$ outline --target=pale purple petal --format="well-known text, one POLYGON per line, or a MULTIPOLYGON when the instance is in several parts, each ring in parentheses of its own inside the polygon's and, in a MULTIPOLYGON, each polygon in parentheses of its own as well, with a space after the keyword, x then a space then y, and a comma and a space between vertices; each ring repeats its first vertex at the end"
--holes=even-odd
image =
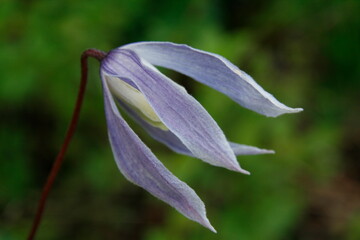
POLYGON ((264 149, 262 149, 252 146, 241 144, 230 142, 230 145, 236 155, 249 155, 268 154, 272 154, 276 153, 272 150, 264 149))
POLYGON ((154 65, 169 68, 191 77, 202 83, 207 85, 225 94, 244 107, 267 116, 274 117, 286 113, 295 113, 303 110, 300 108, 290 108, 281 103, 277 100, 260 86, 248 75, 226 59, 219 55, 195 49, 185 45, 166 42, 140 42, 123 46, 121 48, 133 50, 142 58, 154 65))
POLYGON ((113 98, 110 92, 103 72, 101 72, 103 87, 106 117, 109 137, 113 153, 117 164, 121 172, 127 179, 135 184, 140 186, 148 191, 155 196, 169 204, 190 219, 195 221, 215 232, 215 230, 211 225, 206 216, 205 207, 201 200, 189 186, 174 176, 154 155, 151 151, 139 138, 122 118, 117 108, 113 98))
MULTIPOLYGON (((124 110, 139 124, 146 130, 146 132, 156 140, 162 143, 172 150, 178 153, 194 157, 190 150, 181 142, 179 138, 170 131, 165 131, 157 127, 155 127, 148 123, 144 120, 134 111, 125 104, 119 100, 119 103, 124 110)), ((273 150, 261 149, 256 147, 240 144, 229 142, 230 146, 234 152, 236 156, 243 155, 271 154, 275 152, 273 150)))
POLYGON ((131 80, 144 95, 164 125, 172 131, 193 154, 194 156, 203 160, 213 165, 220 166, 247 174, 249 173, 241 168, 222 131, 216 123, 202 106, 191 96, 187 93, 185 89, 162 74, 144 60, 139 58, 133 51, 124 49, 116 49, 109 53, 102 63, 102 69, 108 74, 123 79, 131 80))

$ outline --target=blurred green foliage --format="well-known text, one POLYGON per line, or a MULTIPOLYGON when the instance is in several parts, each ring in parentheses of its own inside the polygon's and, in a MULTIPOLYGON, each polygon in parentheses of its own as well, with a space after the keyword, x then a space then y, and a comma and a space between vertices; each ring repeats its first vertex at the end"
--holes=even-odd
POLYGON ((215 239, 360 239, 360 97, 360 63, 359 59, 360 27, 360 0, 277 0, 271 1, 229 0, 159 1, 139 0, 128 1, 106 0, 49 1, 45 0, 0 0, 0 239, 24 239, 29 229, 42 186, 60 145, 71 114, 77 91, 79 76, 79 56, 84 49, 95 47, 106 51, 133 41, 158 40, 189 44, 194 47, 223 55, 251 75, 267 90, 289 106, 305 108, 304 112, 272 119, 261 116, 240 107, 223 95, 184 76, 168 71, 169 76, 182 84, 201 102, 222 128, 230 140, 276 150, 276 155, 238 157, 244 168, 252 172, 250 177, 207 165, 199 160, 177 155, 151 139, 137 126, 131 122, 135 130, 174 174, 194 188, 206 204, 209 218, 218 231, 217 235, 188 220, 175 210, 125 180, 116 168, 107 138, 97 62, 90 61, 90 80, 78 129, 62 170, 51 193, 38 239, 144 239, 148 240, 215 239))

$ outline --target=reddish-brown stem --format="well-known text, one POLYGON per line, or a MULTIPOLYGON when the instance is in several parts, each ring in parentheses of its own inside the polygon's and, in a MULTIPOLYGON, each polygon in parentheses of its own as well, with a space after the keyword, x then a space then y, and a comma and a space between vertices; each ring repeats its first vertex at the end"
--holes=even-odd
POLYGON ((45 184, 39 201, 38 206, 35 217, 33 221, 32 227, 30 231, 28 236, 28 240, 34 239, 36 233, 41 221, 46 203, 47 198, 52 186, 55 179, 59 171, 63 161, 64 156, 74 133, 77 125, 87 83, 87 78, 88 70, 87 61, 88 57, 93 57, 100 61, 106 56, 106 53, 96 49, 88 49, 82 53, 81 58, 81 80, 76 102, 71 121, 66 133, 66 135, 61 148, 54 162, 45 184))

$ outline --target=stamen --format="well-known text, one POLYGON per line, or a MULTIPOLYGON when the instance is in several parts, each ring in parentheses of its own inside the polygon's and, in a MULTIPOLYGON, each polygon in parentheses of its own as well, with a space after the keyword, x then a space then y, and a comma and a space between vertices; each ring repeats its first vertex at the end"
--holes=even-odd
POLYGON ((162 122, 149 103, 144 95, 138 90, 119 78, 111 76, 105 75, 105 78, 109 85, 111 93, 124 102, 135 111, 137 112, 140 117, 141 117, 150 124, 155 127, 157 127, 163 130, 169 130, 162 122))

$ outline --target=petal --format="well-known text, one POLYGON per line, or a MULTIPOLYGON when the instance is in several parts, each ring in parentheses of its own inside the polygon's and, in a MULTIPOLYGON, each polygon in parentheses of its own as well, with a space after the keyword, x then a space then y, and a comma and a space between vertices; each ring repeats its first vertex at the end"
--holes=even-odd
MULTIPOLYGON (((121 106, 138 124, 142 126, 151 137, 158 141, 162 143, 172 150, 178 153, 194 157, 190 150, 181 142, 179 138, 170 131, 165 131, 157 127, 152 126, 152 125, 145 121, 133 110, 125 104, 120 100, 118 101, 121 106)), ((230 146, 234 152, 236 156, 243 155, 271 154, 275 152, 273 150, 261 149, 256 147, 240 144, 229 142, 230 146)))
POLYGON ((168 129, 170 129, 195 156, 213 165, 223 167, 248 174, 249 173, 241 168, 223 133, 217 124, 200 104, 191 96, 187 93, 185 89, 162 74, 151 65, 141 59, 132 50, 117 49, 110 52, 106 58, 102 61, 102 67, 106 74, 118 77, 118 78, 131 80, 144 95, 160 119, 168 129))
POLYGON ((234 152, 237 156, 242 155, 249 155, 268 154, 274 154, 275 152, 276 151, 266 149, 262 149, 252 146, 246 145, 230 142, 230 145, 234 152))
POLYGON ((121 48, 133 50, 142 58, 154 65, 165 67, 177 71, 193 78, 200 82, 209 86, 225 94, 244 107, 267 116, 274 117, 286 113, 295 113, 303 110, 300 108, 290 108, 281 103, 277 100, 254 81, 252 77, 248 75, 226 59, 219 55, 192 48, 186 45, 170 43, 171 42, 140 42, 123 46, 121 48))
POLYGON ((105 109, 109 137, 113 153, 117 164, 121 172, 127 179, 135 184, 140 186, 148 191, 155 196, 169 204, 190 219, 195 221, 215 232, 215 230, 211 225, 206 216, 205 206, 201 200, 189 186, 174 176, 154 155, 151 151, 139 138, 132 130, 120 115, 113 98, 109 90, 108 84, 103 73, 101 73, 103 86, 105 109))

